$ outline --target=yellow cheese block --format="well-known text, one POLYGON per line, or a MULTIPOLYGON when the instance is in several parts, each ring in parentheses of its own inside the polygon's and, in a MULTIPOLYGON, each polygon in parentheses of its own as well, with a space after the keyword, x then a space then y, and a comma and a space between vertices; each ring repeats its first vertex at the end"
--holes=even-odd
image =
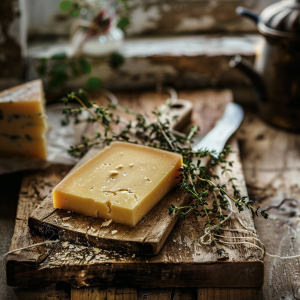
POLYGON ((43 88, 41 80, 37 80, 0 92, 0 155, 5 156, 15 155, 43 159, 47 159, 47 151, 45 135, 47 127, 44 105, 45 105, 43 88))
POLYGON ((107 219, 111 219, 115 222, 125 224, 130 226, 134 226, 178 183, 180 171, 177 170, 182 166, 182 159, 181 155, 148 147, 126 143, 118 142, 113 142, 110 146, 106 148, 90 160, 68 176, 53 189, 53 204, 55 208, 69 210, 89 216, 107 219))

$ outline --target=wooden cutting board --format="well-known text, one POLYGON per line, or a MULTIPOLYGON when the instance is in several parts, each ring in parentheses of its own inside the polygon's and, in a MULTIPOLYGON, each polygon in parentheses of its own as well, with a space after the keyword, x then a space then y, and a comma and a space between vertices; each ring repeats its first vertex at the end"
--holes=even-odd
MULTIPOLYGON (((187 204, 189 200, 188 194, 178 188, 174 188, 134 227, 115 223, 112 223, 108 226, 104 226, 105 220, 103 219, 88 217, 81 214, 73 213, 68 213, 66 210, 56 209, 53 206, 52 192, 30 216, 28 222, 30 229, 36 234, 41 235, 46 238, 54 240, 58 238, 63 241, 68 241, 98 247, 102 249, 121 251, 149 255, 157 254, 160 250, 175 224, 178 219, 178 214, 169 215, 168 208, 172 204, 179 206, 183 206, 187 204), (116 230, 116 234, 111 233, 116 230)), ((169 111, 162 114, 160 120, 169 120, 171 128, 180 129, 190 121, 192 109, 192 104, 188 101, 178 99, 170 110, 166 107, 161 107, 161 111, 169 111), (176 114, 177 118, 173 118, 176 114)), ((101 148, 93 147, 70 172, 71 173, 101 151, 101 148)))
MULTIPOLYGON (((258 287, 262 285, 263 275, 263 265, 261 253, 258 249, 245 245, 239 245, 223 246, 229 256, 218 257, 213 247, 202 245, 199 240, 203 233, 203 220, 197 220, 193 215, 185 220, 178 221, 159 253, 155 256, 147 257, 129 253, 122 253, 100 250, 93 247, 84 247, 76 244, 58 243, 52 251, 43 246, 20 251, 10 255, 7 260, 7 283, 12 286, 33 287, 63 281, 68 282, 77 287, 97 285, 106 286, 118 285, 142 287, 258 287)), ((49 191, 62 177, 60 168, 54 166, 47 174, 40 175, 39 179, 33 177, 22 185, 30 188, 21 192, 21 201, 18 208, 18 217, 13 240, 11 246, 11 250, 44 240, 40 237, 32 235, 23 216, 27 216, 34 205, 31 201, 49 191)), ((235 161, 232 176, 237 178, 243 195, 247 195, 238 152, 228 158, 235 161)), ((221 115, 226 103, 215 103, 205 106, 205 116, 211 116, 216 112, 212 109, 216 104, 219 116, 211 124, 204 128, 204 132, 212 126, 221 115)), ((254 228, 252 216, 248 210, 239 215, 246 226, 254 228)), ((227 228, 242 228, 233 217, 227 224, 227 228)), ((231 139, 230 144, 238 150, 236 139, 231 139)), ((234 236, 244 236, 240 233, 230 233, 234 236)))

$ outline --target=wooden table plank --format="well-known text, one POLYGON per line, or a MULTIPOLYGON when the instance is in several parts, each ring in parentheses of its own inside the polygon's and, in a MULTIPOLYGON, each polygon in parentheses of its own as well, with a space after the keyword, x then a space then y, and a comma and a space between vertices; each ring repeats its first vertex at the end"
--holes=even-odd
POLYGON ((196 300, 196 288, 178 288, 144 289, 125 288, 121 288, 112 287, 107 289, 98 287, 89 287, 87 288, 82 288, 80 289, 72 288, 71 297, 72 300, 100 300, 104 299, 108 300, 111 299, 115 300, 119 299, 130 300, 143 300, 147 299, 152 300, 196 300))
MULTIPOLYGON (((0 228, 0 258, 9 250, 9 246, 11 238, 13 234, 15 221, 16 211, 18 199, 19 190, 22 178, 22 172, 16 172, 18 173, 6 174, 0 176, 0 228)), ((0 299, 7 300, 14 300, 16 299, 12 290, 6 284, 6 278, 4 269, 0 266, 0 299)))
MULTIPOLYGON (((53 165, 44 171, 36 172, 29 172, 28 176, 24 176, 22 181, 17 210, 14 233, 11 243, 10 250, 13 250, 21 247, 25 244, 31 245, 32 244, 43 240, 37 237, 33 238, 30 234, 26 234, 29 232, 28 223, 28 218, 30 214, 50 192, 55 185, 58 184, 70 169, 70 166, 60 165, 53 165)), ((32 261, 37 261, 41 260, 40 253, 38 253, 34 250, 29 249, 26 253, 26 256, 32 256, 32 261)))
POLYGON ((119 287, 113 287, 106 289, 95 287, 91 287, 93 288, 72 289, 71 294, 71 299, 74 300, 104 300, 102 299, 109 300, 137 300, 137 293, 136 289, 132 288, 124 287, 125 288, 119 287))
MULTIPOLYGON (((257 201, 257 205, 259 205, 263 208, 280 203, 286 197, 292 197, 300 200, 300 135, 273 128, 262 121, 253 113, 249 113, 246 118, 239 132, 239 136, 241 148, 243 165, 250 198, 257 201)), ((292 228, 298 233, 300 229, 299 216, 299 204, 288 203, 283 205, 281 210, 273 209, 269 211, 270 218, 266 221, 261 218, 255 218, 255 224, 261 239, 265 246, 268 253, 283 256, 287 256, 300 254, 300 240, 299 235, 293 240, 294 233, 288 228, 292 228)), ((283 260, 266 256, 265 261, 265 275, 263 289, 263 299, 267 300, 276 299, 300 299, 300 258, 283 260)))
POLYGON ((197 300, 251 300, 260 300, 262 295, 260 289, 251 289, 247 288, 243 289, 237 288, 204 288, 202 289, 198 289, 197 300))

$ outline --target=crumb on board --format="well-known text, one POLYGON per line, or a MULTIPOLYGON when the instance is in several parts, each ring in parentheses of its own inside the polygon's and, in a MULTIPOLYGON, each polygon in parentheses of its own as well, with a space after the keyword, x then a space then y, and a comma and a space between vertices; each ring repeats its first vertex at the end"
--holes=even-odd
POLYGON ((65 242, 63 242, 62 245, 63 248, 67 248, 69 244, 69 242, 67 241, 65 242))
POLYGON ((101 227, 105 227, 109 226, 112 222, 112 220, 107 220, 109 221, 104 221, 101 226, 101 227))

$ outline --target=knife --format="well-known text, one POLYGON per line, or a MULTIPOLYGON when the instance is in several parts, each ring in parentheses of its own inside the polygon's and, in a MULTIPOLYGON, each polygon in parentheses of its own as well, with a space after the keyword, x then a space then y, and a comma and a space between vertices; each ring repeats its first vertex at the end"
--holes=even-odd
POLYGON ((239 105, 235 103, 230 102, 226 106, 224 113, 221 119, 217 123, 215 127, 197 144, 193 148, 194 151, 203 150, 205 149, 210 151, 215 150, 214 156, 217 158, 224 148, 225 145, 230 136, 237 130, 241 123, 244 117, 244 113, 243 108, 239 105))

